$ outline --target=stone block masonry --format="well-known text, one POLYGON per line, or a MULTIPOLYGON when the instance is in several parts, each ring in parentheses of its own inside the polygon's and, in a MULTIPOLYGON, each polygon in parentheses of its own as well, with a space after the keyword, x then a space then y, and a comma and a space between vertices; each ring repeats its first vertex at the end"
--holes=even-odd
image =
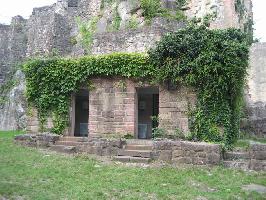
MULTIPOLYGON (((178 140, 165 140, 153 141, 139 141, 140 146, 148 142, 149 146, 151 158, 155 161, 161 161, 166 162, 175 166, 182 165, 218 166, 228 159, 223 154, 222 148, 220 144, 214 144, 203 142, 194 142, 178 140)), ((110 157, 117 156, 121 150, 125 150, 126 146, 131 144, 135 144, 137 140, 115 139, 109 139, 97 136, 98 137, 69 138, 47 133, 38 134, 29 134, 19 135, 15 137, 15 143, 27 146, 41 148, 49 148, 53 149, 54 146, 63 147, 63 149, 67 149, 67 147, 71 147, 76 150, 70 153, 80 153, 95 154, 99 156, 106 156, 110 157)), ((245 162, 247 162, 245 170, 266 171, 266 144, 252 144, 245 154, 245 162)), ((238 162, 238 156, 233 159, 233 161, 238 162)), ((232 165, 233 168, 238 168, 238 165, 232 165)), ((140 153, 144 153, 142 149, 140 153)), ((239 159, 241 163, 243 160, 239 159)))
MULTIPOLYGON (((130 134, 135 137, 137 136, 138 120, 138 99, 137 88, 141 88, 138 82, 129 79, 111 78, 100 78, 96 79, 92 79, 91 81, 94 88, 89 93, 89 134, 98 134, 102 135, 110 133, 120 134, 118 133, 126 134, 130 134)), ((190 107, 194 107, 196 102, 196 97, 195 93, 192 89, 181 87, 170 91, 163 85, 159 85, 159 127, 168 132, 168 134, 173 134, 177 131, 181 131, 186 134, 189 130, 188 113, 190 107)))
POLYGON ((134 136, 136 120, 136 114, 135 110, 136 100, 136 94, 135 83, 131 80, 124 79, 105 78, 101 78, 97 79, 91 79, 94 89, 89 91, 89 134, 101 134, 99 135, 114 133, 118 134, 121 133, 126 134, 130 134, 134 136))
POLYGON ((188 88, 181 86, 175 89, 171 89, 169 90, 165 85, 161 85, 160 87, 159 96, 159 127, 164 129, 168 131, 168 134, 173 134, 177 131, 185 133, 189 132, 189 123, 188 112, 195 107, 196 103, 196 94, 194 90, 192 88, 188 88))
POLYGON ((47 133, 43 133, 41 134, 27 134, 19 135, 15 136, 15 142, 19 144, 26 145, 24 146, 37 147, 49 147, 54 144, 55 144, 56 141, 58 141, 60 136, 58 135, 47 133))
POLYGON ((211 144, 203 142, 176 141, 167 140, 164 140, 160 141, 155 141, 153 144, 153 149, 155 153, 157 159, 173 163, 174 164, 182 164, 203 165, 218 165, 221 163, 222 159, 222 150, 220 145, 216 144, 211 144))

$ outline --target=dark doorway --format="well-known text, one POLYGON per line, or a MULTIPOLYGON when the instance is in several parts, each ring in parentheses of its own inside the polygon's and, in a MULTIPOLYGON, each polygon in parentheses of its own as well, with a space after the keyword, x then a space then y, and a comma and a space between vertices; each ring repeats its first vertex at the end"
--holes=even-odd
POLYGON ((152 137, 152 130, 157 127, 158 127, 158 123, 159 105, 159 91, 158 87, 148 87, 146 88, 140 88, 137 90, 138 94, 138 138, 141 139, 151 139, 152 137))
POLYGON ((88 90, 84 90, 81 90, 76 94, 75 99, 75 123, 74 136, 81 137, 89 136, 88 135, 88 125, 89 107, 89 94, 88 90))

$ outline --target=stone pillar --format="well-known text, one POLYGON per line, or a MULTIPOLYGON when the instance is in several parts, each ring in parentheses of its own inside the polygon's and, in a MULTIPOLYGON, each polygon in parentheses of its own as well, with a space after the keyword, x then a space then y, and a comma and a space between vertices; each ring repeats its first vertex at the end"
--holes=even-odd
POLYGON ((89 95, 89 135, 95 135, 114 134, 118 135, 131 134, 133 137, 134 135, 136 123, 135 101, 136 91, 133 81, 124 79, 106 78, 100 78, 98 79, 92 79, 92 85, 93 89, 90 90, 89 95))

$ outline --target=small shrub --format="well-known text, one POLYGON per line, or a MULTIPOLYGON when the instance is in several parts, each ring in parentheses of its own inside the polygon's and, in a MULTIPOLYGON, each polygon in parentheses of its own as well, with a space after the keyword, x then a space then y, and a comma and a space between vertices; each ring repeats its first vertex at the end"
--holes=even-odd
POLYGON ((176 4, 178 8, 178 9, 182 9, 187 3, 187 0, 176 0, 176 4))
POLYGON ((125 139, 133 139, 135 137, 131 134, 127 134, 122 137, 125 139))
POLYGON ((97 16, 95 17, 94 17, 88 22, 84 22, 79 18, 77 18, 77 22, 79 30, 79 35, 82 46, 86 49, 88 54, 92 53, 91 52, 91 47, 93 40, 93 36, 95 32, 97 23, 99 19, 99 17, 97 16))
POLYGON ((176 129, 174 135, 173 134, 174 138, 172 139, 186 139, 186 137, 183 131, 179 129, 176 129))
POLYGON ((175 19, 178 21, 185 21, 187 18, 183 11, 179 10, 176 11, 175 19))
POLYGON ((155 17, 158 16, 159 12, 160 14, 162 10, 161 3, 161 1, 159 0, 141 0, 141 8, 143 9, 143 13, 144 17, 148 20, 150 20, 155 17))
POLYGON ((160 128, 156 127, 158 128, 153 128, 152 131, 152 139, 163 138, 165 138, 166 134, 166 130, 162 128, 160 128))
POLYGON ((77 40, 75 36, 71 36, 73 37, 70 37, 69 41, 72 46, 76 45, 77 44, 77 40))
POLYGON ((129 29, 137 29, 139 23, 138 22, 136 16, 133 15, 129 20, 127 23, 126 28, 129 29))

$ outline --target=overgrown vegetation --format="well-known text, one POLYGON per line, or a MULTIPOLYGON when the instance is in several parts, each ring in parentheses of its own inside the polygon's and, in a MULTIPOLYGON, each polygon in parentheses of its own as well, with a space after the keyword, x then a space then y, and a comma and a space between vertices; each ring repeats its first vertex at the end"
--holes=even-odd
POLYGON ((250 42, 255 42, 258 40, 254 40, 253 37, 253 21, 252 17, 245 6, 245 4, 244 0, 235 0, 235 10, 238 15, 238 19, 240 24, 243 24, 243 28, 242 28, 245 33, 247 33, 249 38, 250 42))
POLYGON ((18 80, 14 78, 15 72, 16 67, 15 69, 11 71, 7 77, 5 78, 4 83, 3 82, 0 86, 0 108, 5 104, 8 99, 7 95, 14 87, 15 86, 18 84, 18 80))
POLYGON ((143 10, 143 14, 146 20, 150 20, 155 17, 162 13, 163 11, 163 10, 161 6, 161 1, 159 0, 140 0, 141 2, 141 7, 143 10))
POLYGON ((152 77, 156 69, 148 62, 147 56, 140 54, 134 54, 117 53, 113 54, 100 56, 90 56, 79 59, 73 59, 53 58, 45 60, 31 60, 25 64, 23 70, 25 74, 27 82, 27 93, 28 101, 38 109, 40 118, 43 125, 48 115, 52 115, 54 120, 54 127, 52 131, 59 134, 66 128, 68 120, 68 116, 69 102, 71 93, 77 91, 81 85, 89 83, 89 78, 95 76, 121 76, 131 78, 137 78, 152 77))
POLYGON ((97 23, 99 19, 99 16, 95 16, 97 17, 93 17, 89 22, 84 22, 79 18, 76 19, 78 26, 79 30, 79 34, 78 38, 80 41, 83 47, 86 51, 87 54, 90 54, 91 52, 91 46, 93 41, 93 37, 95 32, 97 23))
POLYGON ((264 195, 254 192, 249 192, 242 190, 242 186, 247 185, 252 183, 266 186, 265 180, 266 176, 265 172, 246 172, 229 169, 225 169, 222 167, 204 168, 196 167, 177 168, 169 167, 150 167, 146 168, 140 167, 131 167, 105 162, 98 162, 90 157, 84 155, 74 156, 67 156, 45 151, 22 147, 14 144, 13 139, 15 132, 0 132, 0 198, 9 199, 49 200, 60 199, 86 199, 90 200, 101 199, 121 199, 125 200, 134 199, 196 199, 203 198, 216 200, 225 199, 263 199, 264 195))
POLYGON ((118 6, 116 6, 113 12, 114 14, 113 20, 111 26, 111 31, 116 31, 120 29, 121 22, 122 20, 120 16, 119 15, 118 10, 118 6))
POLYGON ((176 84, 183 84, 194 87, 197 91, 197 96, 198 100, 196 109, 191 111, 190 126, 194 140, 199 140, 219 142, 228 146, 236 141, 239 131, 239 127, 240 113, 242 105, 242 91, 244 86, 246 73, 248 65, 248 60, 249 44, 247 40, 247 35, 236 29, 218 30, 211 30, 202 25, 198 26, 192 25, 175 33, 168 34, 157 44, 156 48, 149 52, 150 60, 161 70, 157 77, 161 81, 170 80, 176 82, 176 84))
POLYGON ((127 23, 126 28, 129 29, 137 29, 138 25, 138 22, 136 16, 132 15, 134 16, 131 16, 131 17, 127 23))
POLYGON ((27 93, 28 101, 32 103, 38 110, 41 118, 51 114, 54 116, 54 127, 53 132, 60 133, 67 127, 68 118, 69 100, 71 94, 80 88, 81 84, 88 83, 90 77, 99 76, 118 76, 139 79, 148 78, 154 82, 161 83, 169 80, 176 84, 182 84, 193 87, 197 90, 197 96, 198 100, 196 109, 189 112, 190 120, 191 138, 195 140, 201 140, 221 143, 229 146, 236 141, 239 131, 239 123, 242 104, 242 90, 244 85, 248 61, 249 44, 247 40, 247 35, 236 29, 220 30, 210 30, 206 26, 191 24, 186 28, 173 33, 166 34, 157 45, 156 48, 149 51, 149 56, 138 54, 128 54, 118 53, 102 56, 91 56, 78 59, 63 59, 57 58, 45 60, 34 60, 30 61, 24 65, 24 71, 26 75, 27 85, 27 93))
POLYGON ((244 17, 246 13, 246 9, 245 7, 244 0, 235 0, 235 10, 238 14, 239 18, 239 20, 242 20, 244 17))
POLYGON ((175 1, 176 7, 175 14, 174 14, 167 9, 162 7, 162 1, 158 0, 141 0, 141 7, 143 10, 143 14, 147 23, 149 24, 154 17, 162 16, 163 17, 169 19, 174 19, 180 21, 185 21, 186 19, 186 17, 183 11, 184 6, 187 4, 187 0, 177 0, 175 1))

